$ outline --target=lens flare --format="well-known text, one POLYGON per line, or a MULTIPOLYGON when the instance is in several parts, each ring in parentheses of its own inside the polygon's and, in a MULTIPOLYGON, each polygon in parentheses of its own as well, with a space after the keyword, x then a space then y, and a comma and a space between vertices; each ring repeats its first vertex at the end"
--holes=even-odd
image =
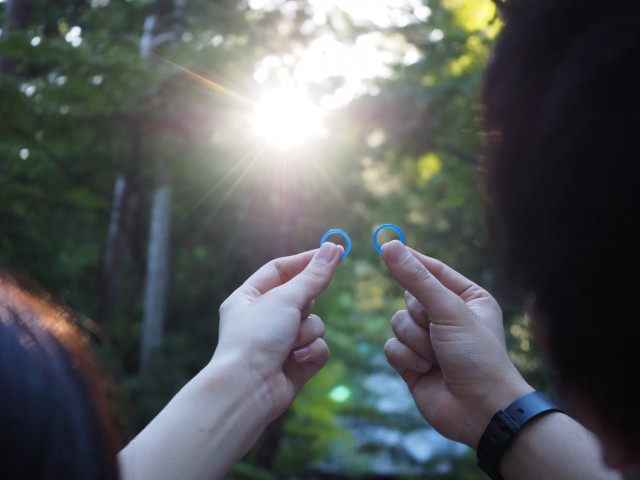
POLYGON ((342 403, 348 400, 351 396, 351 389, 348 387, 343 385, 339 385, 334 387, 329 394, 329 396, 333 401, 338 403, 342 403))

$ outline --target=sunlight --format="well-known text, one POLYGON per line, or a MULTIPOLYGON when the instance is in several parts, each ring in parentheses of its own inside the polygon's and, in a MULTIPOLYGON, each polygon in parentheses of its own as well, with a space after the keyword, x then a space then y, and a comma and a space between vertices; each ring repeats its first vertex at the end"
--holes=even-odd
POLYGON ((383 1, 361 0, 310 0, 310 4, 315 11, 321 11, 331 15, 332 12, 338 9, 344 12, 357 24, 361 24, 369 22, 381 28, 388 28, 396 26, 403 27, 417 20, 424 21, 428 19, 431 14, 431 10, 420 0, 387 0, 383 1))
POLYGON ((282 91, 266 94, 256 105, 252 120, 253 128, 258 135, 270 143, 282 148, 288 148, 300 144, 313 137, 320 136, 324 132, 323 123, 324 112, 319 108, 313 105, 302 92, 290 91, 282 91))
POLYGON ((376 95, 379 90, 376 84, 376 79, 390 78, 393 74, 393 65, 400 63, 408 65, 418 62, 422 54, 401 35, 386 35, 380 32, 371 32, 358 35, 352 43, 344 43, 333 33, 328 32, 320 34, 308 44, 304 50, 281 56, 269 55, 258 62, 254 71, 254 78, 259 84, 284 82, 297 85, 319 85, 340 78, 342 83, 332 91, 327 91, 319 100, 320 106, 326 111, 341 108, 365 94, 376 95))

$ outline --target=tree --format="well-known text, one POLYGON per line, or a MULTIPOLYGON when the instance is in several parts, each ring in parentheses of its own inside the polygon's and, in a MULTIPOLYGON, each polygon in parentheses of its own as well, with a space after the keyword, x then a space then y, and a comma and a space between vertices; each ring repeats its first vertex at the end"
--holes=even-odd
MULTIPOLYGON (((257 267, 274 257, 317 247, 323 232, 337 226, 349 232, 354 248, 315 307, 326 323, 332 360, 305 389, 288 414, 229 476, 233 478, 313 478, 340 452, 339 476, 367 474, 371 459, 392 452, 414 472, 432 473, 446 458, 421 463, 398 447, 359 442, 353 427, 365 424, 410 435, 426 427, 413 409, 391 414, 379 409, 380 393, 370 389, 370 376, 383 373, 382 343, 390 336, 389 318, 403 305, 402 294, 383 268, 370 240, 376 225, 389 222, 399 225, 412 246, 438 257, 501 296, 503 291, 487 244, 477 172, 479 141, 475 101, 488 48, 499 25, 489 0, 408 1, 406 8, 367 3, 367 16, 359 15, 347 3, 325 10, 322 2, 194 0, 184 5, 162 0, 155 2, 99 1, 35 4, 29 24, 0 38, 0 58, 12 58, 13 72, 0 76, 0 226, 0 261, 9 268, 26 272, 81 314, 99 320, 108 346, 103 356, 117 376, 123 415, 133 419, 125 428, 130 435, 158 411, 173 393, 208 361, 216 341, 216 307, 257 267), (251 118, 263 90, 280 88, 284 77, 286 94, 303 85, 315 103, 334 106, 324 117, 325 134, 283 149, 252 133, 251 118), (148 263, 154 201, 171 225, 168 253, 159 256, 170 264, 162 342, 152 341, 163 375, 139 376, 144 310, 144 281, 148 263), (382 66, 353 80, 357 57, 350 48, 364 44, 384 51, 382 66), (161 198, 164 173, 171 188, 171 202, 161 198), (141 41, 154 54, 141 55, 141 41)), ((537 377, 539 371, 526 320, 508 308, 511 353, 537 377)), ((8 1, 0 3, 1 20, 7 21, 8 1)), ((470 464, 458 459, 450 477, 470 464)))
MULTIPOLYGON (((0 42, 16 30, 23 30, 28 26, 31 16, 33 0, 7 0, 6 5, 6 11, 4 21, 0 35, 0 42)), ((10 58, 4 58, 0 57, 0 74, 11 74, 15 66, 10 58)))
MULTIPOLYGON (((165 315, 167 289, 169 281, 169 251, 171 196, 171 182, 166 170, 166 160, 159 158, 156 165, 155 186, 152 198, 146 274, 145 281, 144 308, 141 351, 140 356, 140 369, 143 374, 150 374, 154 351, 160 344, 162 339, 165 315)), ((148 61, 150 56, 153 52, 153 46, 157 46, 162 40, 163 35, 175 42, 181 32, 185 2, 181 0, 176 0, 174 4, 173 19, 173 30, 160 34, 154 31, 157 20, 157 12, 152 12, 146 17, 143 32, 140 43, 142 60, 148 61)))

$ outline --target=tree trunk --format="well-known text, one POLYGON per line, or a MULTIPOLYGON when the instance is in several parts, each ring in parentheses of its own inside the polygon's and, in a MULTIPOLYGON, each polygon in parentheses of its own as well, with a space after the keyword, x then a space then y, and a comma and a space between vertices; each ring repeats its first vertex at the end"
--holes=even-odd
MULTIPOLYGON (((169 241, 170 231, 171 185, 165 159, 160 159, 156 165, 156 183, 152 201, 144 298, 144 308, 142 342, 140 356, 140 370, 143 375, 149 374, 153 369, 155 351, 161 343, 163 335, 169 268, 169 241)), ((155 47, 164 41, 177 39, 183 22, 185 0, 174 0, 174 18, 173 31, 163 35, 156 32, 157 17, 156 12, 152 11, 145 20, 140 41, 140 55, 143 60, 148 60, 155 47)))
MULTIPOLYGON (((2 26, 2 30, 0 33, 0 41, 13 31, 18 30, 23 30, 27 28, 30 22, 33 5, 33 0, 6 0, 5 20, 2 26)), ((0 74, 11 74, 15 69, 17 63, 13 60, 4 58, 0 58, 0 74)))
MULTIPOLYGON (((130 256, 133 222, 137 206, 137 196, 135 184, 130 178, 136 175, 130 173, 127 177, 122 173, 115 179, 111 215, 108 229, 107 240, 100 281, 99 300, 97 316, 97 320, 103 328, 108 328, 118 313, 122 295, 121 289, 126 261, 130 256)), ((134 154, 134 160, 139 158, 134 154)), ((138 131, 133 134, 138 136, 138 131)))
POLYGON ((113 318, 118 297, 119 288, 121 281, 121 266, 125 243, 124 224, 125 208, 125 201, 128 188, 124 175, 120 174, 114 183, 113 202, 107 237, 107 243, 102 272, 100 296, 97 318, 103 328, 111 322, 113 318))
POLYGON ((163 334, 169 271, 168 261, 169 255, 170 220, 171 200, 171 186, 162 171, 157 175, 161 178, 154 193, 151 207, 150 226, 144 298, 144 305, 143 328, 140 361, 140 370, 143 375, 152 371, 154 352, 161 343, 163 334))

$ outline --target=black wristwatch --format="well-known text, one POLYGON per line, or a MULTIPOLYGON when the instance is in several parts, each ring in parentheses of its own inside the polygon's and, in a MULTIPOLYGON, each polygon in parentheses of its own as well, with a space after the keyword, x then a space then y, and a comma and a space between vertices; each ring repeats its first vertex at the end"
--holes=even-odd
POLYGON ((515 401, 504 410, 500 410, 494 415, 480 439, 477 450, 478 466, 494 480, 503 480, 500 471, 500 463, 505 452, 510 446, 523 426, 533 419, 548 412, 561 411, 548 397, 540 392, 534 391, 523 396, 515 401))

